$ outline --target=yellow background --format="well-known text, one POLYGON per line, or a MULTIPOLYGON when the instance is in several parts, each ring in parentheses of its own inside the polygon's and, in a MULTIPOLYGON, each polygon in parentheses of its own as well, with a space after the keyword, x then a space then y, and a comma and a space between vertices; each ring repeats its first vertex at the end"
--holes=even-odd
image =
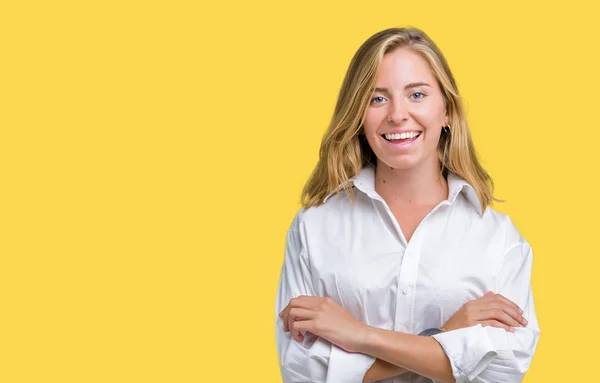
POLYGON ((287 228, 299 207, 299 192, 316 162, 320 140, 332 114, 337 93, 352 55, 365 39, 383 28, 411 25, 424 29, 445 52, 465 100, 476 148, 497 185, 496 196, 509 201, 494 207, 510 215, 535 251, 533 284, 541 331, 539 346, 526 382, 578 382, 597 377, 596 348, 600 341, 597 329, 598 209, 599 75, 597 10, 583 1, 572 1, 549 7, 546 2, 423 2, 389 1, 351 3, 344 1, 275 2, 89 1, 2 1, 0 7, 0 382, 280 382, 274 335, 274 302, 287 228))

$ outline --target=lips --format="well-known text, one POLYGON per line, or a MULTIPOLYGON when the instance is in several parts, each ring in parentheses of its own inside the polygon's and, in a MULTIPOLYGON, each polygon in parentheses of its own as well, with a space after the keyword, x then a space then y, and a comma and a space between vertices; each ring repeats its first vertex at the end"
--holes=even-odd
POLYGON ((390 142, 407 142, 415 139, 419 137, 422 133, 421 131, 406 131, 408 132, 390 133, 385 133, 380 135, 387 141, 390 142))
POLYGON ((419 132, 419 134, 413 137, 402 139, 386 139, 385 135, 381 135, 385 142, 387 147, 388 146, 394 150, 406 150, 411 148, 417 141, 422 136, 422 132, 419 132))

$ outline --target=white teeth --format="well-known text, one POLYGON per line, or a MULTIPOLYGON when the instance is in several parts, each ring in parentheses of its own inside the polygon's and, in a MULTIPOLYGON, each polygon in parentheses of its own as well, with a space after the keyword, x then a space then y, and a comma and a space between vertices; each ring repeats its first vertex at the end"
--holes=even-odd
POLYGON ((409 138, 413 138, 419 135, 420 133, 421 132, 416 132, 412 131, 414 132, 409 132, 390 134, 386 134, 384 135, 386 139, 391 140, 405 139, 409 138))

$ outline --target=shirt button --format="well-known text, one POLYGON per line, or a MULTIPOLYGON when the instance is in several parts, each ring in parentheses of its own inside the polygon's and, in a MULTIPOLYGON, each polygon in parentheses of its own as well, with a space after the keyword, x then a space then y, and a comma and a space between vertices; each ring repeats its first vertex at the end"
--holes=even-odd
POLYGON ((403 294, 406 295, 410 293, 411 289, 410 285, 409 287, 404 288, 403 290, 403 294))

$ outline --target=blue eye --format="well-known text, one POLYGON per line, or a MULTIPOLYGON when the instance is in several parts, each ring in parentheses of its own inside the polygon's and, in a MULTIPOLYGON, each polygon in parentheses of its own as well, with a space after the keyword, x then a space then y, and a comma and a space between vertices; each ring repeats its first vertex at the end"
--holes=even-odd
POLYGON ((418 95, 422 95, 422 97, 418 97, 415 99, 421 99, 425 97, 426 95, 424 93, 420 92, 416 92, 411 95, 413 96, 418 95))
POLYGON ((376 99, 383 99, 383 97, 379 96, 372 98, 371 101, 372 102, 376 99))

